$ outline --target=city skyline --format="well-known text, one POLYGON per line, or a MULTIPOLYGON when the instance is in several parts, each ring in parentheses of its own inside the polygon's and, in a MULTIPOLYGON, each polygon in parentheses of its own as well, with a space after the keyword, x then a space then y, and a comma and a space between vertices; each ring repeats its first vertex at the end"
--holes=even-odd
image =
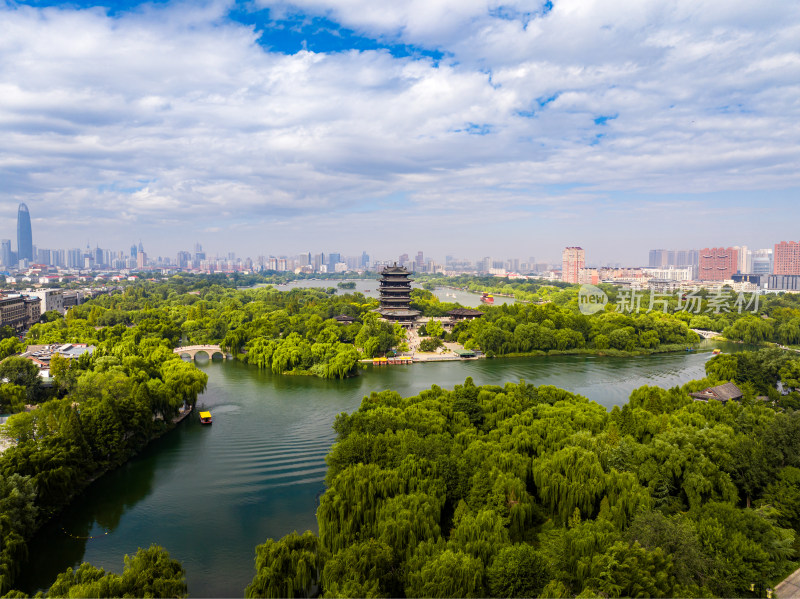
MULTIPOLYGON (((138 254, 145 254, 141 239, 130 246, 130 253, 126 255, 124 249, 95 246, 88 242, 84 248, 70 245, 65 248, 40 247, 33 243, 30 214, 26 205, 22 203, 18 206, 16 258, 19 259, 21 244, 31 250, 32 259, 27 262, 57 265, 49 260, 41 261, 36 253, 40 249, 46 252, 61 252, 66 256, 76 252, 93 254, 97 252, 110 252, 119 256, 129 256, 138 266, 143 266, 145 258, 138 258, 138 254)), ((235 257, 241 259, 285 258, 303 255, 316 256, 341 256, 342 252, 304 250, 299 252, 269 251, 261 250, 257 255, 244 255, 228 248, 215 253, 204 251, 201 242, 194 242, 194 254, 187 248, 173 251, 172 256, 177 255, 176 265, 185 264, 200 255, 205 259, 207 253, 217 259, 235 257)), ((698 249, 649 249, 647 259, 637 263, 638 257, 625 256, 625 266, 669 266, 698 265, 698 249)), ((447 263, 450 258, 469 261, 478 264, 488 259, 496 261, 518 261, 525 260, 522 256, 504 255, 480 255, 476 257, 455 255, 451 253, 444 256, 437 255, 434 261, 447 263)), ((798 242, 782 240, 767 248, 750 248, 750 252, 772 252, 780 247, 792 248, 793 256, 797 254, 798 242)), ((399 264, 412 263, 419 266, 425 264, 423 250, 418 250, 413 261, 407 252, 400 254, 397 260, 399 264)), ((0 265, 8 266, 12 240, 4 239, 3 253, 0 257, 0 265)), ((616 265, 623 265, 623 262, 602 261, 594 257, 585 264, 592 267, 616 265)), ((749 268, 742 268, 747 263, 744 259, 748 252, 748 245, 732 247, 741 248, 739 272, 751 272, 749 268)), ((559 260, 550 260, 540 255, 539 259, 529 255, 527 261, 538 264, 547 263, 558 266, 559 260)), ((392 262, 391 256, 381 254, 379 249, 372 262, 392 262)), ((170 259, 170 253, 158 254, 152 252, 149 258, 170 259)), ((64 262, 82 262, 81 258, 65 258, 64 262)), ((359 257, 355 254, 344 254, 349 259, 359 257)), ((362 257, 367 257, 367 250, 361 249, 362 257)), ((564 254, 562 250, 560 262, 564 262, 564 254)), ((568 249, 583 249, 567 246, 568 249)), ((98 260, 97 264, 108 264, 98 260)))
POLYGON ((765 247, 797 237, 800 143, 796 87, 799 59, 792 33, 800 21, 800 11, 793 3, 623 2, 612 6, 568 0, 533 5, 522 2, 405 1, 376 10, 367 2, 325 0, 181 3, 97 2, 83 0, 67 5, 52 1, 0 5, 0 112, 5 134, 0 140, 3 222, 13 223, 15 207, 22 201, 32 210, 34 231, 52 247, 69 247, 79 238, 110 248, 140 237, 153 254, 172 255, 200 240, 212 253, 230 248, 243 255, 333 247, 346 254, 383 246, 390 256, 424 247, 429 254, 539 256, 556 263, 562 247, 581 244, 602 264, 644 254, 653 247, 765 247))

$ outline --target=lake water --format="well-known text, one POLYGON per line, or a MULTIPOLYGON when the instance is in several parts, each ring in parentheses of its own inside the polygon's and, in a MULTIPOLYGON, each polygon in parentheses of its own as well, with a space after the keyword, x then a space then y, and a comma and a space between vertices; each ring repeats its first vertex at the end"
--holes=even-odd
POLYGON ((330 426, 338 413, 356 410, 365 394, 391 388, 408 397, 435 384, 449 389, 471 375, 476 384, 502 384, 509 381, 554 385, 586 396, 608 408, 625 403, 631 391, 642 385, 674 386, 703 376, 708 352, 622 358, 583 356, 563 356, 434 363, 366 369, 361 376, 343 381, 273 375, 235 361, 197 362, 209 376, 208 387, 197 406, 212 410, 213 426, 200 425, 196 413, 124 466, 100 478, 33 538, 29 546, 31 557, 15 587, 30 592, 51 585, 59 572, 86 561, 110 571, 122 571, 123 556, 154 543, 162 545, 185 566, 191 597, 238 597, 253 577, 255 547, 269 537, 278 538, 293 531, 316 530, 315 512, 318 495, 324 491, 325 456, 335 436, 330 426))
MULTIPOLYGON (((356 286, 355 290, 339 289, 336 284, 340 281, 331 280, 305 279, 295 281, 282 285, 273 285, 277 290, 286 291, 296 288, 325 288, 332 287, 337 289, 337 293, 342 294, 355 291, 362 292, 365 296, 378 299, 379 295, 379 282, 374 279, 354 279, 356 286)), ((442 302, 459 303, 465 307, 478 307, 482 305, 480 299, 482 294, 442 287, 437 287, 433 292, 442 302)), ((515 298, 494 296, 494 306, 508 303, 516 303, 515 298)), ((412 282, 412 288, 422 288, 417 284, 412 282)))

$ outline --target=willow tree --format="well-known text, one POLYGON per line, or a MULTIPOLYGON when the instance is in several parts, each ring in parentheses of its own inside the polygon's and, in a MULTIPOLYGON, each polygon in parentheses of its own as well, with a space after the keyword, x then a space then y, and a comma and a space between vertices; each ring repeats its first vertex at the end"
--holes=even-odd
POLYGON ((324 559, 318 537, 309 531, 300 535, 294 532, 277 541, 270 539, 263 544, 256 547, 256 555, 255 562, 256 574, 245 590, 245 597, 284 597, 288 598, 312 596, 324 566, 324 559))

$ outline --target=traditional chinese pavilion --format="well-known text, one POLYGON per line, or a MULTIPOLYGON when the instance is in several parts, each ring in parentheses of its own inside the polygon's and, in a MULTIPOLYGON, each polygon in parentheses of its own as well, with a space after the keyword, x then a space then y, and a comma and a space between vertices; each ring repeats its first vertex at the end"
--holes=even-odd
POLYGON ((400 322, 402 324, 411 324, 421 312, 410 308, 410 300, 411 286, 410 273, 405 267, 395 265, 383 269, 380 281, 380 308, 376 311, 388 320, 400 322))

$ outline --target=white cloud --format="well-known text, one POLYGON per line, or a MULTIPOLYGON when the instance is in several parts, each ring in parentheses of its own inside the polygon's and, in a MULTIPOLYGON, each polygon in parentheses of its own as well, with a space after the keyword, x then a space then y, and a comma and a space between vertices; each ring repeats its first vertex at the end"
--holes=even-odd
POLYGON ((444 60, 396 58, 386 51, 282 54, 263 50, 253 29, 226 20, 227 4, 149 6, 111 19, 104 11, 0 6, 0 167, 6 216, 11 220, 16 200, 48 216, 38 224, 56 236, 58 226, 87 227, 87 214, 108 228, 129 231, 136 222, 168 230, 180 223, 214 228, 246 218, 255 222, 323 214, 351 214, 388 195, 404 194, 418 219, 437 210, 493 206, 487 222, 533 213, 556 217, 550 206, 569 202, 562 193, 549 194, 547 185, 581 185, 590 192, 571 194, 591 202, 620 190, 654 193, 685 193, 800 187, 800 85, 800 19, 794 3, 685 2, 557 0, 547 16, 529 3, 464 0, 409 0, 402 2, 298 0, 290 4, 265 3, 276 11, 298 8, 330 18, 365 35, 444 50, 444 60))

